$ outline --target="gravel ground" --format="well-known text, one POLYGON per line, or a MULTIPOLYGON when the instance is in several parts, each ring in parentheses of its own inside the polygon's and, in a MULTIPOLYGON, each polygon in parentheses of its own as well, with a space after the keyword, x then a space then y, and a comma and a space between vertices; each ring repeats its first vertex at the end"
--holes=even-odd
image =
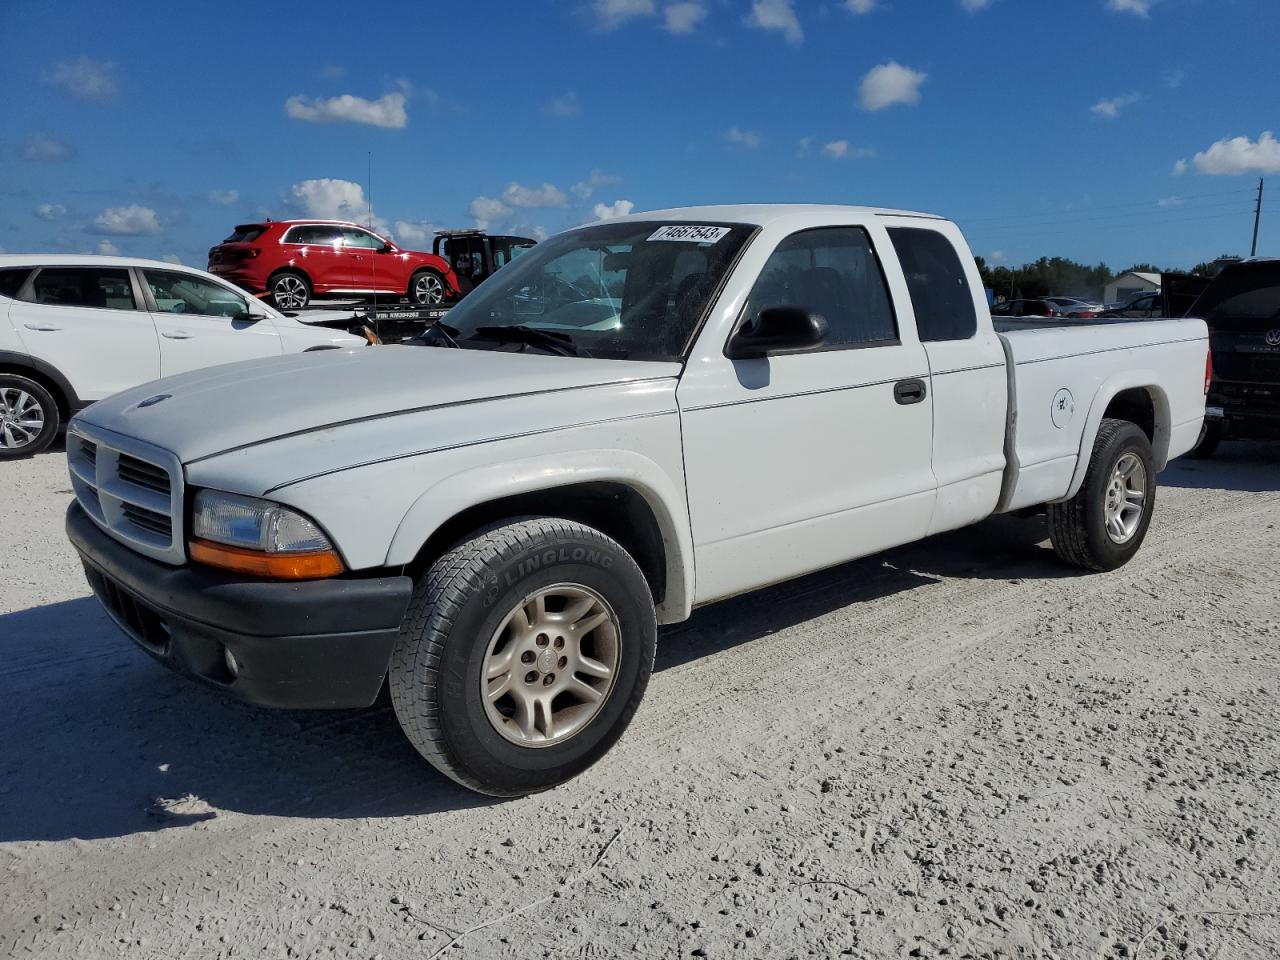
POLYGON ((1225 444, 1214 462, 1178 461, 1162 476, 1156 518, 1138 559, 1112 575, 1077 575, 1046 552, 1043 523, 1003 518, 700 611, 691 622, 663 632, 648 698, 621 744, 585 777, 544 795, 497 804, 462 791, 419 761, 386 708, 354 713, 279 713, 244 707, 166 673, 129 645, 92 601, 60 526, 69 493, 60 453, 0 466, 0 651, 0 956, 125 957, 659 957, 1275 957, 1280 950, 1280 884, 1276 872, 1280 786, 1280 447, 1225 444))

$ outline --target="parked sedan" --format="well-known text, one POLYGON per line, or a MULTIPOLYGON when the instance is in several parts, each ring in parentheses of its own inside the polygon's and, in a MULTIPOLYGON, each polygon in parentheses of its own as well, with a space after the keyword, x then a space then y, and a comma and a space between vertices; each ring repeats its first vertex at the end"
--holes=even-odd
POLYGON ((1036 317, 1057 318, 1065 315, 1063 311, 1052 301, 1045 299, 1019 299, 1005 301, 993 307, 991 311, 992 316, 1005 317, 1036 317))
POLYGON ((1070 318, 1085 319, 1093 317, 1102 312, 1103 308, 1100 304, 1075 298, 1063 297, 1049 297, 1045 299, 1060 309, 1064 315, 1070 318))
POLYGON ((303 323, 256 300, 239 289, 205 272, 158 261, 98 256, 0 255, 0 460, 33 454, 48 446, 69 416, 93 402, 157 378, 237 360, 366 345, 366 340, 338 330, 303 323))

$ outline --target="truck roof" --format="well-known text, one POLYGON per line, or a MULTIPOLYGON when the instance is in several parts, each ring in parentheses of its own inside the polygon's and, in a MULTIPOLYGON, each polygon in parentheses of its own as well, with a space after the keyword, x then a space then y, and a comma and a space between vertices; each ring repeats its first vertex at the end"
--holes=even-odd
POLYGON ((763 226, 777 219, 798 214, 826 214, 842 212, 866 215, 901 216, 942 220, 946 218, 933 214, 886 208, 865 206, 818 204, 727 204, 684 207, 638 212, 617 219, 622 221, 667 220, 682 219, 686 220, 749 224, 763 226))

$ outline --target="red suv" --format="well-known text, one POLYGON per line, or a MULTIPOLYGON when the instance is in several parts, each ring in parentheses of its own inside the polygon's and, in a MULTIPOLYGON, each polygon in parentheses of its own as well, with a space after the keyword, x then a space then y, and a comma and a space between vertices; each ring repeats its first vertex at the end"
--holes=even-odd
POLYGON ((357 224, 339 221, 307 220, 269 221, 238 225, 227 239, 209 250, 208 271, 256 294, 269 293, 278 309, 291 310, 304 309, 314 297, 330 295, 407 297, 412 302, 423 305, 456 300, 460 295, 458 280, 446 259, 433 254, 402 249, 357 224))

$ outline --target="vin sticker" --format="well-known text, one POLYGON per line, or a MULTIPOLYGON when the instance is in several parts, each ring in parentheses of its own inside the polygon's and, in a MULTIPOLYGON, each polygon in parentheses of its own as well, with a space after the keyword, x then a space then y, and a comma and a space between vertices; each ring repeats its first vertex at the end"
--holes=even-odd
POLYGON ((661 227, 648 237, 648 241, 676 241, 714 244, 730 232, 730 227, 699 225, 668 225, 661 227))

